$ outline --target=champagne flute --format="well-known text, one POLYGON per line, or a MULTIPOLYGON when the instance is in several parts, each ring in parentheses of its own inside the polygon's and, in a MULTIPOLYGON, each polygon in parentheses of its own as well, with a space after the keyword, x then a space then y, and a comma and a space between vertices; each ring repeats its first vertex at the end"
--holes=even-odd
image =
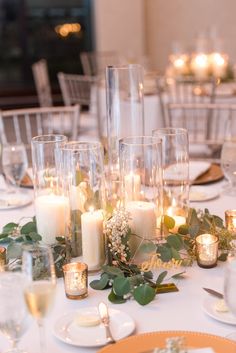
POLYGON ((50 308, 52 305, 55 293, 56 281, 55 271, 52 253, 49 246, 38 244, 28 244, 23 247, 22 260, 22 270, 26 277, 26 284, 24 290, 24 295, 26 304, 30 313, 36 320, 39 328, 40 344, 40 349, 41 353, 45 352, 46 350, 44 326, 44 319, 48 313, 50 308))
POLYGON ((10 185, 19 186, 25 174, 28 167, 28 162, 26 149, 24 145, 25 144, 18 143, 14 143, 16 144, 11 144, 3 145, 2 150, 2 163, 3 171, 5 175, 6 179, 10 185))
POLYGON ((28 314, 26 306, 24 300, 23 292, 24 286, 24 276, 19 272, 14 272, 8 271, 5 267, 4 271, 0 272, 0 331, 11 341, 12 345, 11 349, 6 352, 11 353, 21 353, 25 352, 18 347, 18 343, 21 337, 25 332, 28 326, 28 314))
MULTIPOLYGON (((228 261, 225 273, 224 284, 224 297, 227 305, 232 314, 236 317, 236 302, 235 298, 236 288, 236 257, 231 258, 233 259, 228 260, 228 261)), ((236 332, 232 332, 226 337, 236 341, 236 332)))
POLYGON ((228 184, 226 188, 225 189, 225 193, 228 195, 232 196, 236 196, 236 161, 235 157, 236 153, 236 119, 232 117, 228 120, 226 128, 226 134, 221 153, 221 167, 225 176, 228 180, 228 184))

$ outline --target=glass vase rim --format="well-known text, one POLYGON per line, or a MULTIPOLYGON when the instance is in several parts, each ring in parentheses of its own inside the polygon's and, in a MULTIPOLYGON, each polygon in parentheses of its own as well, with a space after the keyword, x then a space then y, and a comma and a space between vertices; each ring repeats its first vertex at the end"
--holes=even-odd
POLYGON ((225 212, 226 215, 231 216, 236 216, 236 209, 227 209, 225 212))
POLYGON ((128 136, 120 139, 119 142, 120 145, 133 146, 142 146, 140 145, 146 146, 157 145, 162 144, 162 139, 156 136, 148 135, 143 135, 141 136, 128 136), (149 139, 149 142, 144 143, 140 142, 137 141, 139 139, 149 139), (135 141, 130 143, 125 141, 126 140, 130 140, 130 141, 134 140, 135 141), (137 142, 135 142, 136 140, 137 142))
POLYGON ((195 242, 202 246, 206 245, 208 246, 212 246, 218 243, 219 242, 219 238, 216 235, 208 233, 205 233, 197 235, 195 240, 197 241, 195 242), (207 244, 205 244, 200 240, 203 235, 206 235, 204 234, 211 235, 212 238, 214 238, 211 243, 207 244))
POLYGON ((66 142, 64 146, 63 145, 62 150, 67 151, 81 151, 92 150, 101 149, 102 147, 102 146, 101 142, 97 141, 68 141, 70 142, 66 142), (77 148, 73 148, 73 146, 78 146, 77 148), (72 148, 69 147, 71 146, 72 148), (87 144, 87 148, 86 146, 87 144))
POLYGON ((159 128, 152 131, 152 135, 155 136, 157 136, 160 132, 160 135, 163 135, 165 132, 165 135, 171 136, 180 135, 188 135, 188 130, 186 128, 182 128, 166 127, 161 127, 163 128, 159 128))
POLYGON ((135 64, 130 64, 124 65, 126 64, 120 65, 113 65, 107 66, 106 70, 108 71, 120 69, 118 70, 126 70, 130 69, 137 68, 141 70, 143 70, 143 66, 140 64, 139 64, 133 63, 135 64))
POLYGON ((62 142, 67 142, 67 137, 65 135, 59 134, 41 134, 43 135, 38 135, 33 137, 32 139, 32 143, 45 144, 55 143, 62 142))

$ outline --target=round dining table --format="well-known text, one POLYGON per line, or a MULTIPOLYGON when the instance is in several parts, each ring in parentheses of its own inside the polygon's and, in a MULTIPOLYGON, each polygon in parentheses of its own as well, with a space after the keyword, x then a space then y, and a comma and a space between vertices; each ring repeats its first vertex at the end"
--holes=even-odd
MULTIPOLYGON (((175 272, 185 271, 184 277, 175 281, 179 291, 175 292, 158 294, 154 300, 146 306, 142 306, 132 299, 123 304, 111 304, 108 299, 109 289, 105 290, 93 290, 89 285, 88 292, 88 296, 81 300, 76 300, 68 299, 65 295, 63 279, 58 279, 55 299, 53 307, 50 313, 46 319, 46 335, 47 353, 90 353, 99 352, 101 347, 94 347, 94 338, 89 327, 84 329, 85 340, 87 343, 87 347, 81 346, 78 341, 75 346, 72 341, 64 342, 55 335, 55 326, 63 316, 69 313, 74 313, 84 308, 97 307, 101 301, 105 302, 110 310, 114 309, 127 314, 134 323, 134 330, 132 335, 137 335, 142 333, 178 330, 202 332, 219 336, 224 337, 236 330, 236 326, 223 321, 228 320, 221 320, 220 316, 215 318, 210 315, 209 301, 216 301, 219 299, 214 298, 204 291, 203 287, 212 288, 222 293, 224 280, 225 262, 218 262, 216 267, 209 269, 200 268, 196 263, 189 267, 178 269, 175 272)), ((210 212, 224 218, 225 209, 236 209, 236 199, 223 193, 225 182, 221 181, 204 187, 213 189, 218 191, 219 195, 208 201, 191 203, 191 206, 200 209, 208 208, 210 212)), ((0 226, 2 227, 7 223, 12 221, 17 222, 23 217, 30 217, 34 215, 33 201, 30 205, 20 208, 15 208, 8 210, 0 210, 0 226)), ((26 332, 20 341, 20 346, 30 353, 39 353, 39 337, 36 322, 32 319, 26 332)), ((9 343, 5 336, 1 334, 0 339, 0 352, 4 352, 9 347, 9 343)), ((97 274, 89 275, 89 283, 93 280, 100 277, 98 272, 97 274)), ((113 332, 116 339, 116 326, 113 332)), ((33 190, 26 191, 32 194, 33 200, 33 190)), ((45 220, 45 222, 50 222, 50 220, 45 220)))

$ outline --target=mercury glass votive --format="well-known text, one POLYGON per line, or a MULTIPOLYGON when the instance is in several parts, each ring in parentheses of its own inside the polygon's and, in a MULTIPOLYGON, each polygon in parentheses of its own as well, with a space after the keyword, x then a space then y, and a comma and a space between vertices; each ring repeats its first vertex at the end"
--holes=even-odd
POLYGON ((225 218, 226 228, 230 231, 234 233, 236 233, 236 209, 234 210, 226 210, 225 213, 225 218))
POLYGON ((75 263, 69 263, 63 266, 64 279, 65 291, 66 297, 70 299, 82 299, 88 296, 88 268, 87 264, 78 262, 73 262, 75 263))
POLYGON ((206 268, 210 268, 215 267, 217 263, 218 253, 218 239, 219 238, 214 235, 210 234, 202 234, 196 237, 196 250, 197 262, 199 266, 199 267, 206 268))
POLYGON ((3 269, 6 264, 6 248, 4 247, 0 247, 0 272, 2 268, 3 269))

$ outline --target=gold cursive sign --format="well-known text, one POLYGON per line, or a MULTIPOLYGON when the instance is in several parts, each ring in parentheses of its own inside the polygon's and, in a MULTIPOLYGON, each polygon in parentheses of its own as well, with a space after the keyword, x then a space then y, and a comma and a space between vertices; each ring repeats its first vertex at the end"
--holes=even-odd
POLYGON ((141 265, 141 271, 146 272, 150 271, 151 270, 160 268, 171 269, 180 267, 182 264, 182 260, 177 260, 173 258, 170 261, 166 262, 162 261, 160 258, 160 254, 156 253, 157 254, 153 254, 150 256, 150 260, 142 262, 141 265))

